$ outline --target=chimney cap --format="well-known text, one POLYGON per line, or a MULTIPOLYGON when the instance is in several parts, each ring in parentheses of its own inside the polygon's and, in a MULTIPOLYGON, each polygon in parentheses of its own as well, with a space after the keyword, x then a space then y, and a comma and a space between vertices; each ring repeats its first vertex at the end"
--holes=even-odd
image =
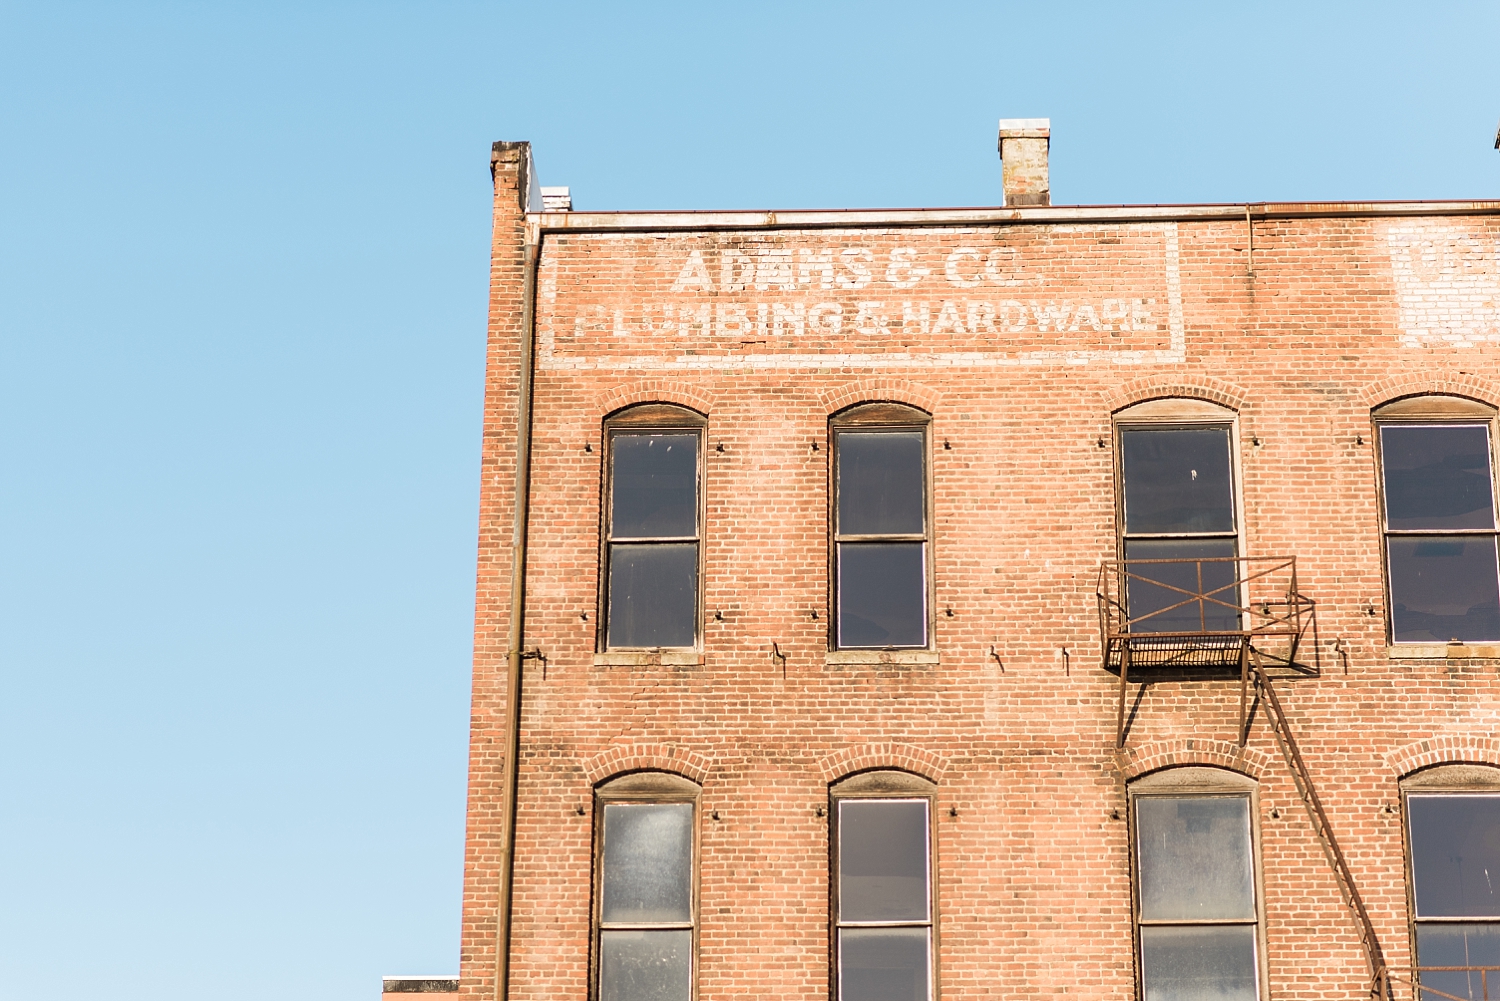
POLYGON ((999 129, 998 140, 1003 144, 1004 139, 1025 138, 1037 138, 1048 139, 1050 145, 1050 118, 1016 118, 999 120, 999 129))

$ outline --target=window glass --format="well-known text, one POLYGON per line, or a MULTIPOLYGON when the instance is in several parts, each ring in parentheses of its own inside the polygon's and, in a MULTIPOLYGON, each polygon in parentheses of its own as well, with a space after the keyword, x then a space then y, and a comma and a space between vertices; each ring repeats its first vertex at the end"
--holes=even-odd
POLYGON ((1387 539, 1394 636, 1403 642, 1500 641, 1500 577, 1497 573, 1496 539, 1492 537, 1443 537, 1399 535, 1387 539))
POLYGON ((921 432, 845 432, 838 434, 837 485, 839 529, 842 535, 924 534, 925 519, 923 458, 925 435, 921 432))
POLYGON ((924 646, 926 641, 926 563, 924 543, 841 543, 838 550, 839 607, 838 626, 838 646, 845 647, 924 646))
POLYGON ((930 981, 929 960, 929 931, 925 928, 844 928, 841 933, 840 1001, 927 1001, 930 981))
POLYGON ((691 846, 693 805, 689 803, 646 804, 612 802, 604 807, 604 856, 601 919, 607 923, 654 923, 691 920, 691 846))
POLYGON ((839 998, 844 1001, 925 1001, 930 996, 932 943, 930 825, 930 800, 926 798, 839 799, 836 811, 837 894, 836 907, 839 998))
POLYGON ((1500 577, 1490 455, 1489 424, 1386 424, 1379 427, 1386 536, 1386 554, 1392 639, 1396 642, 1500 642, 1500 577))
POLYGON ((1493 529, 1494 520, 1488 427, 1484 425, 1390 425, 1382 428, 1381 436, 1388 528, 1400 530, 1493 529))
POLYGON ((1235 556, 1235 539, 1171 539, 1126 539, 1125 554, 1131 576, 1126 579, 1126 595, 1134 632, 1160 632, 1223 631, 1239 629, 1238 591, 1235 585, 1237 564, 1216 559, 1235 556), (1179 560, 1168 564, 1137 563, 1133 560, 1179 560))
POLYGON ((1490 1001, 1500 995, 1500 963, 1500 923, 1418 924, 1416 929, 1423 1001, 1446 1001, 1442 995, 1479 1001, 1485 1000, 1484 986, 1487 980, 1490 1001), (1456 967, 1460 969, 1434 970, 1427 967, 1456 967), (1491 967, 1486 976, 1477 967, 1491 967))
POLYGON ((698 547, 696 543, 671 543, 667 544, 616 544, 611 547, 609 590, 608 641, 610 647, 688 647, 694 645, 697 619, 698 573, 698 547))
POLYGON ((1249 800, 1242 797, 1192 797, 1144 797, 1138 800, 1137 812, 1141 889, 1140 901, 1141 917, 1151 919, 1254 919, 1253 874, 1250 847, 1249 800))
POLYGON ((1230 471, 1229 427, 1214 426, 1198 428, 1127 428, 1121 430, 1121 456, 1124 475, 1125 530, 1127 534, 1174 534, 1229 533, 1235 530, 1230 471))
POLYGON ((692 934, 690 930, 605 930, 601 936, 600 965, 600 996, 603 1001, 686 1001, 691 995, 691 966, 692 934))
MULTIPOLYGON (((1436 999, 1439 991, 1463 998, 1482 998, 1483 977, 1478 967, 1500 967, 1500 794, 1410 794, 1407 801, 1418 959, 1425 999, 1436 999), (1431 967, 1455 967, 1459 969, 1435 970, 1431 967)), ((1500 970, 1488 972, 1490 997, 1500 994, 1500 970)))
POLYGON ((1141 930, 1142 972, 1145 1001, 1257 1001, 1257 980, 1254 927, 1250 926, 1214 926, 1180 927, 1145 927, 1141 930))
POLYGON ((698 435, 689 433, 667 434, 616 433, 613 437, 612 537, 619 539, 675 537, 691 538, 697 535, 697 469, 698 435))
POLYGON ((1415 902, 1420 917, 1500 917, 1500 795, 1467 795, 1412 795, 1408 798, 1415 902))
POLYGON ((927 801, 875 801, 845 801, 840 804, 840 863, 839 876, 840 914, 845 921, 875 921, 926 920, 928 904, 927 801))
POLYGON ((1258 927, 1249 797, 1245 795, 1183 794, 1134 796, 1138 937, 1144 1001, 1199 1001, 1204 998, 1252 1001, 1258 997, 1258 927))

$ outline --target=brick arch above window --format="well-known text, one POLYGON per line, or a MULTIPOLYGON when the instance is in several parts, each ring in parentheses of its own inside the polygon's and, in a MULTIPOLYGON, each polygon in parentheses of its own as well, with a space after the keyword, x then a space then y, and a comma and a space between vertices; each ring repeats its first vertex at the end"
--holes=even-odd
POLYGON ((595 419, 600 422, 607 416, 632 405, 647 403, 658 403, 688 407, 705 416, 711 415, 716 402, 713 395, 690 383, 670 380, 645 380, 621 384, 607 391, 595 400, 595 419))
POLYGON ((860 403, 877 402, 895 402, 917 407, 929 414, 935 414, 943 393, 928 386, 906 380, 890 378, 862 379, 819 394, 819 400, 828 416, 860 403))
POLYGON ((1384 754, 1386 763, 1398 777, 1405 777, 1419 770, 1441 764, 1476 764, 1500 767, 1500 739, 1475 736, 1467 734, 1448 734, 1433 736, 1404 745, 1384 754))
POLYGON ((1128 782, 1148 773, 1172 767, 1191 766, 1217 767, 1240 773, 1256 780, 1260 780, 1272 763, 1272 756, 1262 751, 1230 742, 1196 738, 1154 742, 1131 747, 1117 756, 1117 766, 1124 780, 1128 782))
POLYGON ((818 767, 825 782, 831 784, 857 773, 875 770, 894 770, 910 772, 935 783, 940 782, 947 765, 946 760, 938 754, 910 745, 898 743, 872 743, 848 747, 830 754, 820 761, 818 767))
POLYGON ((1500 384, 1471 374, 1459 372, 1443 374, 1421 373, 1394 375, 1368 385, 1357 394, 1361 405, 1371 409, 1407 397, 1425 395, 1442 395, 1468 398, 1493 406, 1500 407, 1500 384))
POLYGON ((711 758, 695 751, 671 745, 648 743, 632 743, 612 746, 583 762, 583 772, 590 786, 596 786, 607 780, 626 773, 644 771, 658 771, 680 775, 702 785, 711 767, 711 758))
POLYGON ((1157 399, 1172 398, 1205 399, 1239 412, 1245 410, 1249 400, 1248 391, 1229 382, 1211 377, 1181 374, 1170 376, 1152 376, 1134 380, 1101 393, 1104 411, 1111 413, 1132 405, 1157 399))

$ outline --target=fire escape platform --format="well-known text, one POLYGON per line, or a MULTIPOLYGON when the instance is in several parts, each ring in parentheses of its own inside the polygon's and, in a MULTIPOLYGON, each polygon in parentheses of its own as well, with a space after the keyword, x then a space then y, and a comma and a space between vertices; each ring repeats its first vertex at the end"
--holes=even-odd
POLYGON ((1199 559, 1107 561, 1100 568, 1097 596, 1104 670, 1119 674, 1142 669, 1231 669, 1243 674, 1253 651, 1265 666, 1303 675, 1319 674, 1314 601, 1298 590, 1295 557, 1207 557, 1199 559))

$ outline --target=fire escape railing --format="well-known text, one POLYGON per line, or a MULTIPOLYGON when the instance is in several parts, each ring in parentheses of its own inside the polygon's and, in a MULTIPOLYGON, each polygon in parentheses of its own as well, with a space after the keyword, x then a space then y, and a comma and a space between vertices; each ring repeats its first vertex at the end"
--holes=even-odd
POLYGON ((1224 557, 1107 561, 1101 567, 1096 592, 1104 669, 1118 670, 1120 678, 1116 746, 1123 747, 1126 734, 1125 708, 1131 668, 1238 668, 1240 679, 1240 744, 1244 744, 1247 722, 1251 651, 1257 652, 1264 662, 1303 674, 1318 674, 1316 643, 1304 647, 1305 638, 1316 631, 1314 602, 1299 591, 1295 556, 1278 557, 1224 557))
MULTIPOLYGON (((1469 965, 1465 966, 1419 966, 1414 968, 1417 977, 1415 982, 1410 982, 1413 989, 1413 996, 1421 1001, 1432 1001, 1436 999, 1450 999, 1454 1001, 1500 1001, 1500 966, 1469 965), (1421 974, 1436 973, 1465 974, 1465 995, 1450 993, 1421 982, 1421 974), (1496 987, 1493 991, 1489 986, 1489 980, 1492 975, 1496 978, 1496 987), (1480 989, 1478 995, 1474 991, 1476 978, 1480 989)), ((1390 980, 1404 979, 1391 975, 1390 980)))
MULTIPOLYGON (((1106 669, 1117 668, 1127 651, 1137 666, 1217 666, 1238 661, 1240 650, 1251 644, 1272 663, 1295 667, 1300 645, 1314 621, 1314 602, 1299 591, 1295 556, 1279 557, 1225 557, 1106 561, 1101 567, 1097 591, 1098 608, 1106 669)), ((1314 669, 1300 668, 1305 673, 1316 673, 1314 669)))

